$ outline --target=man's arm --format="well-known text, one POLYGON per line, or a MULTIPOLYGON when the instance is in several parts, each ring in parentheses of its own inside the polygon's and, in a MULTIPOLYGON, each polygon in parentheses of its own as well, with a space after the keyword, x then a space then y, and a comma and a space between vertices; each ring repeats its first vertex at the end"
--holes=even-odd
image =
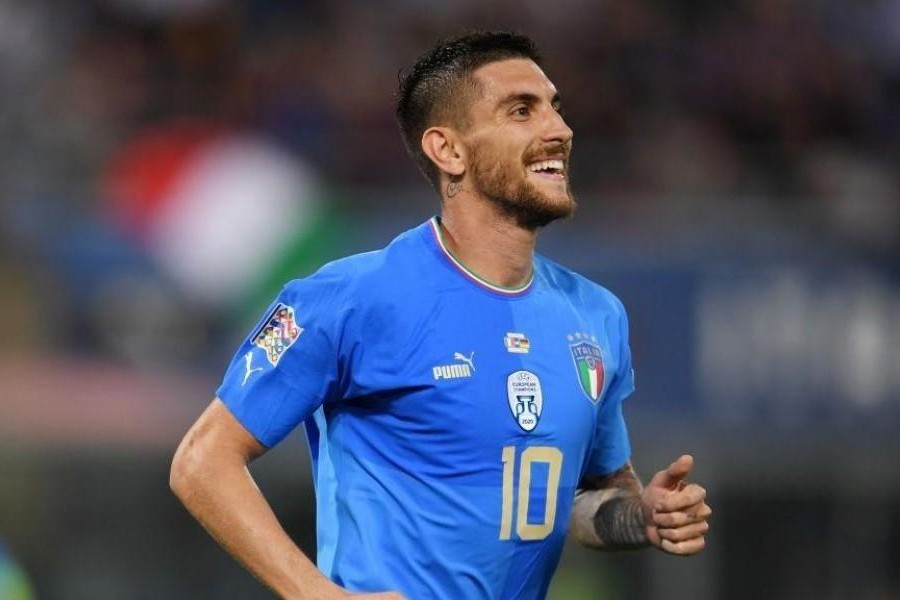
POLYGON ((188 510, 219 543, 265 585, 284 598, 301 598, 305 592, 310 598, 336 598, 346 595, 322 574, 293 542, 278 522, 271 508, 257 487, 246 466, 266 450, 232 415, 219 399, 215 399, 186 434, 175 454, 170 472, 170 487, 188 510))
POLYGON ((583 478, 577 491, 570 524, 570 532, 582 545, 603 550, 619 550, 641 548, 650 544, 646 534, 641 495, 643 488, 629 460, 624 467, 607 476, 587 476, 583 478))
POLYGON ((581 544, 597 549, 611 551, 641 548, 651 545, 669 553, 685 555, 696 553, 703 549, 711 510, 705 501, 707 491, 696 484, 685 484, 684 479, 692 469, 693 459, 689 456, 682 456, 665 470, 655 474, 645 490, 641 484, 630 462, 616 472, 603 477, 589 476, 583 479, 577 492, 569 527, 570 532, 581 544))
MULTIPOLYGON (((170 472, 170 487, 190 512, 219 543, 257 578, 282 598, 328 599, 349 597, 349 593, 326 578, 292 541, 282 527, 252 478, 247 467, 251 461, 265 452, 265 448, 237 421, 219 399, 215 399, 186 434, 175 454, 170 472)), ((372 594, 372 598, 401 598, 395 594, 372 594)))

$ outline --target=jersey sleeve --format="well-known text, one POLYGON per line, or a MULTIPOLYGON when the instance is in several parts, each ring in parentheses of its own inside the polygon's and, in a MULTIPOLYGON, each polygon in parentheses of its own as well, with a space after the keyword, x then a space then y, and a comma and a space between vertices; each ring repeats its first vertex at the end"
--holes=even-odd
POLYGON ((633 368, 628 336, 628 320, 623 306, 617 302, 619 308, 618 331, 618 358, 616 370, 604 395, 602 404, 598 412, 594 435, 594 442, 585 473, 593 475, 606 475, 622 467, 629 460, 631 453, 629 437, 623 411, 623 401, 632 394, 635 388, 633 368))
POLYGON ((308 278, 287 284, 238 349, 227 369, 217 395, 237 419, 259 442, 268 447, 274 446, 320 406, 337 397, 340 366, 342 359, 339 341, 341 336, 349 293, 346 289, 346 277, 326 267, 308 278))

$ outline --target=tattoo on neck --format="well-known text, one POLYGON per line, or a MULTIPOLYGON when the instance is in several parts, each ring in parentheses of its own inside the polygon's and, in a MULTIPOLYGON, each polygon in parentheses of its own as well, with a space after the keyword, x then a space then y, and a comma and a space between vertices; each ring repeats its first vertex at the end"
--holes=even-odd
POLYGON ((461 191, 462 187, 460 178, 456 177, 452 177, 447 185, 446 192, 447 197, 451 198, 458 194, 461 191))
POLYGON ((598 508, 593 520, 596 532, 604 550, 624 550, 644 547, 649 543, 646 535, 644 514, 640 497, 631 495, 617 495, 602 503, 598 508))

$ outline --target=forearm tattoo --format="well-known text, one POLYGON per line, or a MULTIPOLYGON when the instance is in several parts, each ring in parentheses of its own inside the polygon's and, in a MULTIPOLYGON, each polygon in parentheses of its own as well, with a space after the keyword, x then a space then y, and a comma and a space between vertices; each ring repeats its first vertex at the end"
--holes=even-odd
POLYGON ((594 516, 593 522, 598 537, 602 544, 602 548, 608 550, 621 550, 639 548, 646 546, 648 542, 645 530, 645 520, 641 500, 639 496, 628 495, 615 497, 601 504, 594 516))
POLYGON ((577 540, 590 547, 609 551, 641 548, 648 545, 641 496, 642 486, 630 463, 622 469, 606 477, 589 477, 584 479, 577 494, 570 524, 570 531, 577 540))

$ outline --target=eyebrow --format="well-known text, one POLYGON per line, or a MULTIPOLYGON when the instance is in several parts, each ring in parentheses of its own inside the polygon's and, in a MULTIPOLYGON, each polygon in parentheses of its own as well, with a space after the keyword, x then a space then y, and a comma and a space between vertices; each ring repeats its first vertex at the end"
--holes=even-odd
MULTIPOLYGON (((522 102, 529 105, 533 105, 537 104, 541 101, 541 97, 531 92, 513 92, 502 99, 497 103, 497 107, 501 108, 518 102, 522 102)), ((550 103, 553 108, 558 110, 561 105, 561 96, 557 91, 551 99, 550 103)))

